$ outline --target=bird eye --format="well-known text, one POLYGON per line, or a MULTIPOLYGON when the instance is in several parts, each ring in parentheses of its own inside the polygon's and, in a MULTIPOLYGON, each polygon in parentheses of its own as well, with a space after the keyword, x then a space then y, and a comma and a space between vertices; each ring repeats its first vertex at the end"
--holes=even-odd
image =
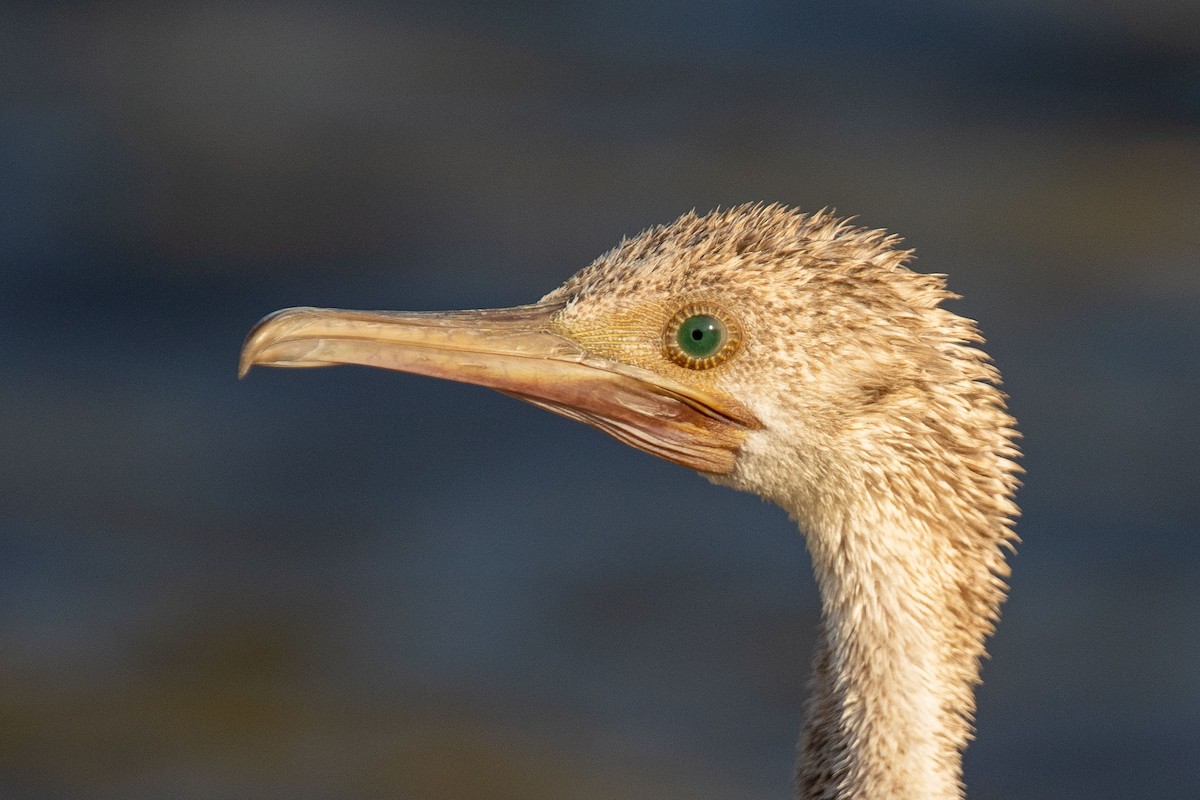
POLYGON ((672 319, 664 331, 664 349, 667 356, 676 363, 689 369, 702 370, 712 368, 725 361, 736 349, 740 337, 737 327, 728 315, 708 305, 694 304, 681 309, 672 319))

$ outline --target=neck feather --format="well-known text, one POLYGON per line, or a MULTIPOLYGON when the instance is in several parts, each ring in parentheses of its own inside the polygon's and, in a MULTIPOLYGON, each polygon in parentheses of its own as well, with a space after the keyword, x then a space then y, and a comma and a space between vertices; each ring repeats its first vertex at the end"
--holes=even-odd
POLYGON ((746 435, 734 472, 716 480, 757 493, 785 508, 805 532, 823 604, 823 622, 797 776, 801 798, 836 800, 954 800, 962 797, 961 753, 972 733, 974 695, 986 638, 993 630, 1006 589, 1018 473, 1015 422, 1007 413, 998 373, 978 345, 983 341, 973 322, 939 307, 949 296, 940 277, 913 273, 898 265, 903 253, 863 259, 861 252, 847 254, 833 267, 807 270, 803 286, 808 294, 788 338, 773 341, 772 358, 758 365, 769 383, 784 391, 742 393, 763 427, 746 435))
POLYGON ((833 470, 820 494, 797 499, 789 510, 805 530, 823 605, 823 621, 797 775, 800 797, 834 800, 954 800, 962 797, 961 754, 972 734, 974 699, 986 637, 992 632, 1005 591, 1006 555, 1011 548, 1015 464, 1009 459, 1011 429, 999 424, 994 446, 979 448, 941 448, 923 458, 899 458, 895 452, 833 470))
POLYGON ((961 796, 961 749, 967 740, 977 659, 984 633, 978 621, 971 621, 978 634, 965 643, 954 627, 964 621, 950 619, 956 567, 931 553, 930 533, 882 516, 863 525, 845 528, 833 536, 810 536, 810 548, 821 593, 824 619, 812 684, 813 691, 797 774, 802 797, 947 800, 961 796))

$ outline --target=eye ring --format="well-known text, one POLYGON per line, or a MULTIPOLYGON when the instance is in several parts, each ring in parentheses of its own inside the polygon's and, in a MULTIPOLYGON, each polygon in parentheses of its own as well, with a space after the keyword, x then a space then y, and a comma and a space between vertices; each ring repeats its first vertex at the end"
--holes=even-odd
POLYGON ((736 352, 741 340, 741 330, 731 315, 718 306, 704 302, 695 302, 686 305, 675 313, 663 330, 663 349, 668 359, 679 365, 692 370, 707 370, 723 363, 736 352))

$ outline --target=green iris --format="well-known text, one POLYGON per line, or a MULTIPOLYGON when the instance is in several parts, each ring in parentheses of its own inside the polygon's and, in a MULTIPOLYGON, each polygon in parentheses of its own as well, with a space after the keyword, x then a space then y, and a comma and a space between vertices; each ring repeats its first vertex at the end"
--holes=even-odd
POLYGON ((706 301, 695 301, 682 306, 663 329, 663 353, 667 359, 689 370, 707 370, 722 364, 736 352, 742 337, 741 328, 736 318, 727 313, 723 308, 706 301))
POLYGON ((726 343, 728 337, 725 324, 718 318, 705 314, 696 314, 685 319, 679 327, 676 337, 680 350, 689 357, 697 359, 704 359, 714 357, 726 343))

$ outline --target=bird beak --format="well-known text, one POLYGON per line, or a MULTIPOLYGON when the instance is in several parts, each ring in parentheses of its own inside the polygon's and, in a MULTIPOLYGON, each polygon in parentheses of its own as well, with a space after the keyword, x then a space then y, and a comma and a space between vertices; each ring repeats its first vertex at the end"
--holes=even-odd
POLYGON ((563 304, 547 303, 503 309, 444 312, 355 311, 301 307, 278 311, 259 322, 247 337, 241 354, 239 377, 244 377, 252 366, 317 367, 347 364, 370 366, 486 386, 595 427, 632 446, 681 465, 707 473, 726 474, 733 470, 738 452, 747 432, 762 426, 747 409, 727 395, 683 385, 655 372, 593 355, 572 340, 551 330, 551 323, 563 304))

